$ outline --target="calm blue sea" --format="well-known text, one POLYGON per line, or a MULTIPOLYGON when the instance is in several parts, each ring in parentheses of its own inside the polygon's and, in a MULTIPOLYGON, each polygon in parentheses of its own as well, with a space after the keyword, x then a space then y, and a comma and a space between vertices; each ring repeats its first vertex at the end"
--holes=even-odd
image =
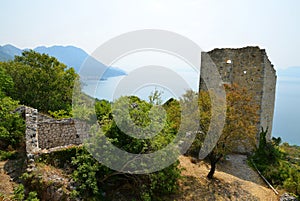
POLYGON ((300 145, 300 78, 282 77, 278 77, 277 84, 276 92, 275 109, 273 124, 273 130, 272 132, 273 136, 280 137, 285 141, 293 145, 300 145))

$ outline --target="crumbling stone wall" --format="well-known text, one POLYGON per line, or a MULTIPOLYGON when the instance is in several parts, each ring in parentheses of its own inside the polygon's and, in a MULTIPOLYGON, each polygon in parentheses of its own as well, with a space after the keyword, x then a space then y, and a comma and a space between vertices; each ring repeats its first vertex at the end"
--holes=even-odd
POLYGON ((204 80, 210 80, 210 75, 204 73, 209 71, 205 68, 213 68, 212 61, 218 69, 223 84, 229 84, 236 83, 240 86, 246 88, 248 93, 253 97, 253 104, 259 105, 259 109, 257 113, 259 117, 259 121, 256 127, 257 129, 257 134, 256 138, 258 143, 261 126, 265 129, 268 127, 268 131, 267 136, 269 140, 271 137, 275 98, 276 78, 276 72, 273 66, 269 60, 265 51, 265 50, 258 47, 246 47, 234 49, 232 48, 217 49, 207 52, 203 52, 203 56, 201 58, 201 67, 200 90, 207 90, 204 80))
POLYGON ((42 121, 38 121, 38 128, 39 136, 38 138, 39 148, 43 149, 47 149, 59 146, 63 146, 72 144, 77 145, 82 144, 83 140, 83 139, 87 137, 87 131, 88 133, 87 126, 82 122, 80 122, 73 119, 67 119, 57 120, 53 119, 49 118, 51 119, 45 119, 42 121), (78 130, 76 124, 80 124, 83 128, 82 130, 78 130))
POLYGON ((88 137, 89 126, 85 122, 73 119, 67 119, 57 120, 50 117, 46 115, 38 113, 37 109, 32 108, 30 107, 22 106, 15 111, 21 113, 25 119, 26 127, 25 136, 26 144, 26 148, 27 154, 33 154, 45 149, 55 148, 55 147, 71 145, 78 145, 82 144, 84 140, 88 137))

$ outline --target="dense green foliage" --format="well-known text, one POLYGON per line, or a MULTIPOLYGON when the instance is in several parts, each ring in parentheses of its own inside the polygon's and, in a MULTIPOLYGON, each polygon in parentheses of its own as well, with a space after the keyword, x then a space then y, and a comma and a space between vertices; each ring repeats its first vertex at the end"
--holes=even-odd
POLYGON ((278 148, 278 144, 276 144, 272 142, 267 142, 266 137, 266 135, 268 131, 268 129, 264 131, 262 127, 262 130, 260 134, 260 140, 258 149, 255 152, 254 157, 253 155, 253 160, 259 169, 264 172, 265 170, 269 168, 270 165, 278 165, 279 163, 280 158, 282 158, 282 154, 279 150, 278 148))
POLYGON ((14 190, 14 200, 17 201, 39 201, 39 199, 37 197, 37 193, 35 191, 29 192, 28 196, 26 197, 25 195, 25 188, 23 184, 21 184, 17 186, 14 190), (25 200, 25 196, 26 198, 25 200))
POLYGON ((109 119, 112 115, 108 113, 108 118, 104 118, 102 122, 103 126, 103 130, 105 134, 108 138, 112 139, 112 143, 116 146, 121 148, 128 152, 133 153, 149 153, 157 150, 166 145, 173 139, 174 135, 173 129, 171 128, 169 123, 165 120, 163 118, 160 114, 162 111, 155 105, 153 105, 136 97, 122 97, 114 103, 113 108, 116 108, 113 113, 116 117, 117 116, 122 118, 118 120, 118 124, 114 119, 109 119), (148 136, 154 133, 157 134, 154 138, 146 139, 140 139, 133 137, 129 136, 130 133, 137 133, 141 135, 148 136), (129 116, 127 113, 127 108, 129 109, 129 116), (160 124, 163 124, 163 127, 160 127, 160 124), (131 106, 128 108, 128 104, 131 106), (151 121, 151 127, 149 125, 151 121), (121 131, 120 126, 122 129, 121 131))
POLYGON ((27 105, 36 108, 40 111, 43 112, 63 110, 70 112, 71 111, 72 97, 74 82, 78 77, 73 68, 66 69, 68 68, 56 59, 45 54, 40 54, 31 50, 29 51, 24 51, 21 56, 16 56, 13 62, 9 62, 1 63, 1 66, 5 68, 8 74, 12 77, 15 87, 14 91, 10 92, 8 95, 14 99, 19 100, 21 104, 27 105))
POLYGON ((105 117, 108 117, 109 119, 113 118, 111 116, 107 116, 107 115, 111 115, 111 104, 106 100, 100 100, 96 99, 95 104, 95 111, 97 118, 99 122, 103 121, 105 117))
POLYGON ((101 192, 99 189, 100 183, 101 185, 100 180, 104 178, 106 175, 111 173, 113 171, 108 168, 100 164, 84 149, 80 150, 79 149, 72 161, 72 164, 76 166, 76 168, 74 172, 73 173, 73 178, 79 185, 75 192, 74 190, 74 195, 79 196, 86 199, 98 198, 99 200, 102 196, 101 192), (99 180, 99 185, 98 183, 99 180))
POLYGON ((10 159, 16 159, 18 155, 16 151, 15 150, 11 151, 6 151, 0 150, 0 161, 4 161, 10 159))
MULTIPOLYGON (((99 124, 102 126, 103 133, 107 139, 116 146, 130 153, 143 154, 150 153, 160 149, 167 145, 174 137, 176 129, 173 122, 168 122, 171 118, 171 110, 167 110, 167 119, 161 119, 161 115, 157 114, 162 112, 157 105, 160 97, 155 92, 156 96, 151 99, 153 103, 149 103, 133 96, 129 97, 121 97, 112 104, 106 101, 96 101, 95 105, 95 109, 99 124), (134 129, 142 129, 137 133, 146 135, 152 132, 157 132, 154 138, 140 139, 129 136, 128 133, 138 131, 134 129), (166 121, 162 128, 152 122, 163 122, 166 121), (117 122, 113 117, 114 115, 121 117, 117 122), (128 108, 129 113, 125 114, 128 108), (147 126, 152 123, 151 127, 147 126)), ((175 192, 178 187, 177 180, 180 175, 180 171, 177 166, 178 162, 160 171, 149 174, 142 174, 138 175, 114 171, 97 162, 85 149, 77 151, 76 157, 73 158, 72 163, 76 168, 73 175, 74 180, 80 184, 74 193, 74 195, 87 199, 100 199, 106 191, 106 184, 119 185, 124 182, 129 183, 131 195, 138 199, 158 199, 163 195, 175 192)), ((99 141, 103 138, 92 138, 92 141, 98 145, 103 143, 99 141)), ((167 104, 163 107, 167 108, 167 104)))
POLYGON ((67 69, 64 64, 60 63, 56 59, 45 54, 40 54, 30 50, 31 51, 24 51, 21 56, 16 56, 14 61, 4 62, 0 62, 0 148, 5 149, 10 145, 14 147, 21 142, 24 136, 25 127, 23 118, 20 117, 18 113, 13 113, 20 103, 22 104, 36 108, 42 112, 48 113, 57 118, 71 117, 72 113, 72 96, 74 84, 78 77, 73 68, 67 69))
POLYGON ((130 196, 140 200, 147 200, 147 198, 156 200, 165 195, 176 192, 177 188, 178 188, 177 181, 180 176, 180 171, 178 168, 178 162, 160 171, 154 173, 137 175, 133 174, 128 174, 114 171, 99 163, 84 149, 78 149, 76 156, 72 160, 72 165, 75 165, 75 170, 72 177, 79 185, 73 193, 73 196, 80 197, 85 200, 95 200, 104 199, 104 195, 109 192, 114 188, 118 186, 122 186, 124 183, 129 184, 127 188, 129 188, 127 193, 130 196))
POLYGON ((22 184, 18 185, 14 190, 14 197, 17 201, 21 201, 24 200, 25 196, 24 190, 25 192, 24 185, 22 184))
POLYGON ((17 108, 18 104, 18 102, 7 96, 7 95, 13 91, 13 88, 14 84, 11 78, 1 66, 0 67, 0 84, 1 82, 0 91, 0 148, 6 149, 9 145, 14 146, 15 146, 22 140, 24 132, 25 127, 23 119, 19 116, 19 114, 11 112, 13 111, 17 108))
POLYGON ((3 97, 9 94, 10 93, 12 93, 14 85, 12 78, 8 75, 5 69, 0 66, 0 84, 1 82, 0 89, 0 97, 3 97))
POLYGON ((266 141, 266 135, 267 131, 262 130, 260 137, 260 143, 258 148, 252 158, 257 167, 267 179, 272 184, 280 188, 282 188, 298 196, 300 195, 300 171, 299 160, 298 156, 300 155, 300 147, 290 146, 286 143, 280 146, 280 140, 275 138, 274 138, 269 142, 266 141))
POLYGON ((12 113, 13 109, 14 111, 18 105, 18 102, 13 100, 9 97, 2 97, 4 98, 0 98, 0 109, 1 107, 0 114, 0 139, 3 144, 0 146, 4 148, 10 145, 12 146, 16 146, 23 138, 25 129, 24 120, 16 113, 12 113))
POLYGON ((63 118, 72 115, 71 111, 72 107, 72 96, 74 84, 78 77, 73 68, 67 69, 65 65, 58 62, 58 60, 45 54, 40 54, 31 50, 29 51, 24 51, 21 56, 16 56, 14 61, 4 62, 0 62, 0 147, 4 149, 10 145, 15 146, 21 141, 24 135, 25 126, 23 120, 19 115, 19 114, 12 112, 18 107, 19 103, 36 108, 41 112, 50 113, 55 117, 63 118))

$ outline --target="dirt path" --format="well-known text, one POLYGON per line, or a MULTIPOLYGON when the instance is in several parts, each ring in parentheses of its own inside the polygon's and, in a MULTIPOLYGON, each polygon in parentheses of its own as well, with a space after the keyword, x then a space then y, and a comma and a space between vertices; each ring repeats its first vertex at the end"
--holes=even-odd
POLYGON ((175 200, 195 201, 208 200, 238 200, 236 201, 246 200, 278 201, 277 197, 271 189, 267 188, 256 172, 247 165, 246 156, 240 155, 232 155, 216 168, 215 179, 211 181, 205 178, 209 171, 209 167, 207 163, 201 162, 194 164, 189 157, 181 156, 179 158, 181 167, 185 169, 182 173, 184 177, 180 182, 180 189, 181 193, 180 196, 174 197, 175 200))
MULTIPOLYGON (((13 192, 14 186, 14 182, 11 181, 11 177, 5 172, 4 167, 6 163, 6 161, 0 161, 0 193, 4 195, 7 198, 11 196, 13 192)), ((1 197, 0 199, 1 201, 1 197)))

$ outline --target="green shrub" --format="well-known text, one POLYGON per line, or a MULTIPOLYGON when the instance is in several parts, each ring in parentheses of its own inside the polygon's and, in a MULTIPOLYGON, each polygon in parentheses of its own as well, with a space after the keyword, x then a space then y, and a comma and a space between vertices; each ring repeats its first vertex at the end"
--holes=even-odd
POLYGON ((39 201, 39 199, 37 197, 37 193, 35 191, 29 192, 29 193, 26 199, 25 198, 25 189, 23 184, 19 184, 14 190, 14 199, 17 201, 39 201))
POLYGON ((0 140, 5 146, 1 148, 5 149, 10 145, 14 146, 15 147, 21 142, 24 137, 25 129, 25 125, 24 121, 20 115, 16 113, 11 112, 16 109, 18 105, 18 102, 13 100, 9 97, 1 97, 0 95, 0 140))
MULTIPOLYGON (((270 183, 278 187, 284 188, 285 190, 298 196, 300 195, 300 168, 297 163, 291 163, 291 156, 288 152, 284 153, 279 147, 280 139, 273 138, 272 142, 266 142, 266 135, 267 131, 262 130, 260 139, 260 143, 259 147, 256 151, 252 158, 258 168, 270 183)), ((289 150, 290 146, 286 143, 284 143, 283 146, 286 150, 289 150)), ((297 155, 297 151, 296 153, 294 148, 292 155, 297 155)))
MULTIPOLYGON (((157 200, 164 195, 175 193, 178 187, 177 181, 180 176, 180 169, 178 169, 178 162, 162 170, 149 174, 138 174, 140 175, 118 172, 114 171, 103 165, 93 158, 91 154, 83 147, 77 149, 71 163, 74 170, 72 176, 77 185, 75 190, 71 193, 73 197, 78 197, 84 200, 94 200, 104 199, 104 194, 108 194, 111 189, 115 187, 119 187, 125 184, 129 185, 125 188, 130 188, 129 192, 127 191, 130 195, 138 200, 157 200)), ((94 146, 92 145, 88 148, 96 153, 98 148, 101 154, 106 154, 98 147, 106 145, 101 141, 104 137, 117 147, 130 153, 145 154, 160 150, 172 141, 176 135, 178 125, 176 125, 178 115, 171 116, 173 110, 172 108, 167 111, 167 118, 163 128, 159 132, 156 136, 150 139, 139 139, 131 137, 126 133, 132 132, 131 127, 126 125, 133 124, 146 128, 144 132, 149 132, 146 127, 150 124, 149 111, 156 102, 154 99, 152 104, 132 96, 127 99, 123 97, 116 101, 113 109, 118 108, 114 112, 119 114, 118 117, 124 117, 119 123, 124 124, 129 130, 123 132, 112 118, 110 102, 104 101, 97 101, 95 106, 98 119, 102 129, 103 133, 96 133, 92 144, 97 144, 94 146), (131 106, 135 106, 129 108, 129 116, 121 109, 128 107, 128 100, 131 106), (119 107, 114 107, 118 105, 119 107)), ((155 112, 155 117, 160 118, 155 112)), ((51 156, 50 161, 55 157, 51 156)), ((115 160, 119 160, 117 156, 115 160)), ((166 104, 164 107, 168 107, 166 104)), ((75 153, 73 151, 71 155, 75 153)))
POLYGON ((4 151, 0 150, 0 161, 2 161, 10 159, 16 159, 17 155, 17 152, 15 151, 4 151))
POLYGON ((48 111, 48 112, 53 118, 58 119, 71 118, 72 116, 70 113, 70 111, 68 111, 61 109, 62 110, 54 111, 48 111))
POLYGON ((25 197, 25 189, 23 184, 21 184, 17 186, 14 190, 14 199, 18 201, 23 201, 25 197))
POLYGON ((177 182, 180 177, 181 170, 176 166, 180 165, 178 160, 177 162, 164 169, 149 175, 151 181, 149 185, 151 190, 151 195, 154 197, 161 195, 176 193, 178 189, 178 184, 177 182))
POLYGON ((29 193, 27 198, 26 201, 39 201, 39 199, 37 197, 37 193, 34 191, 29 193))
POLYGON ((91 199, 92 198, 102 197, 99 187, 100 185, 99 181, 106 175, 113 171, 104 166, 100 164, 88 153, 86 149, 82 148, 83 149, 77 149, 76 156, 72 158, 72 163, 75 167, 75 169, 72 175, 72 177, 74 180, 78 185, 77 189, 73 192, 72 191, 73 196, 78 196, 91 199))

